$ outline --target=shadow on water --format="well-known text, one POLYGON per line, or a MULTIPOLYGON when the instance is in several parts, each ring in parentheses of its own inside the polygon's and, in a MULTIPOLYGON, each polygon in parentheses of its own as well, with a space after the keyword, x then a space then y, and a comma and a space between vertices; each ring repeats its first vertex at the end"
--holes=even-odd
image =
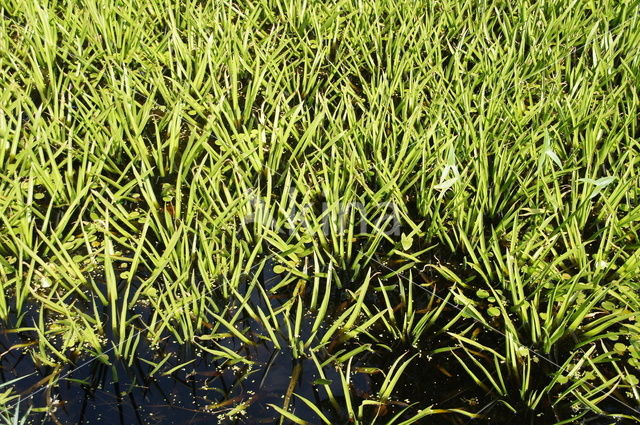
MULTIPOLYGON (((268 405, 282 406, 287 402, 289 411, 312 424, 320 423, 318 416, 297 397, 288 397, 292 391, 310 401, 334 424, 350 424, 349 417, 327 396, 329 388, 338 405, 344 405, 345 397, 339 371, 330 361, 322 367, 322 380, 315 363, 307 357, 296 359, 286 343, 278 350, 269 339, 257 337, 262 325, 247 315, 239 321, 255 343, 249 346, 233 336, 219 340, 219 344, 249 361, 233 363, 212 355, 195 346, 177 343, 170 338, 164 339, 156 349, 139 344, 135 358, 126 363, 112 355, 108 362, 97 360, 84 364, 85 359, 76 359, 77 370, 67 369, 62 372, 34 364, 27 350, 35 341, 35 335, 0 330, 0 379, 3 383, 26 375, 14 387, 23 398, 46 385, 30 402, 36 408, 47 407, 46 413, 35 413, 32 423, 49 423, 59 425, 93 424, 154 425, 214 423, 225 424, 279 424, 281 415, 268 405), (156 364, 166 357, 170 358, 157 373, 152 374, 156 364), (46 386, 53 374, 64 377, 51 386, 46 386)), ((420 409, 430 406, 440 409, 460 409, 470 412, 482 412, 481 418, 473 420, 460 414, 429 415, 415 424, 510 424, 515 423, 548 424, 558 422, 550 411, 512 413, 473 382, 463 368, 448 352, 430 353, 451 345, 451 339, 441 334, 432 336, 422 347, 412 347, 397 341, 354 340, 330 344, 318 353, 322 362, 341 349, 349 350, 369 342, 373 349, 353 357, 348 396, 356 407, 364 400, 373 400, 392 364, 404 353, 418 354, 404 372, 393 394, 393 401, 381 407, 368 405, 364 410, 364 422, 384 424, 397 414, 401 415, 396 423, 409 418, 420 409)), ((279 276, 274 274, 270 263, 261 273, 260 283, 267 289, 279 284, 279 276)), ((301 327, 302 339, 310 338, 313 317, 306 314, 301 327)), ((337 293, 332 297, 330 310, 338 315, 345 298, 337 293)), ((265 299, 253 291, 248 301, 251 305, 267 308, 265 299)), ((279 308, 290 296, 269 298, 273 308, 279 308)), ((456 312, 445 310, 445 316, 452 317, 456 312)), ((35 309, 29 313, 36 318, 35 309)), ((592 423, 600 423, 595 416, 592 423)))
MULTIPOLYGON (((14 332, 5 330, 0 332, 0 382, 6 382, 22 377, 14 386, 15 391, 23 398, 42 388, 29 403, 38 408, 47 407, 47 413, 36 414, 33 423, 76 424, 181 424, 214 423, 228 424, 245 423, 277 423, 281 416, 267 404, 281 405, 295 370, 298 378, 296 393, 322 404, 312 383, 318 378, 314 365, 308 360, 292 360, 292 353, 287 349, 278 350, 267 340, 248 347, 236 338, 228 338, 221 344, 247 358, 252 364, 238 363, 234 364, 221 360, 189 344, 180 345, 170 338, 161 342, 157 350, 139 345, 135 358, 128 364, 112 355, 107 363, 99 360, 76 359, 77 371, 71 367, 60 372, 50 367, 36 365, 28 352, 29 346, 35 344, 37 337, 29 332, 14 332), (156 363, 167 356, 171 358, 159 372, 150 377, 155 366, 144 361, 151 358, 156 363), (51 386, 46 386, 53 375, 64 377, 51 386)), ((262 281, 273 285, 277 279, 270 268, 263 273, 262 281)), ((25 316, 27 322, 38 317, 38 311, 32 306, 25 316)), ((327 368, 326 377, 339 383, 338 373, 327 368)), ((293 410, 301 410, 303 405, 292 399, 289 406, 293 410)), ((338 395, 341 389, 337 386, 333 390, 338 395)), ((256 327, 257 323, 245 323, 256 327)))

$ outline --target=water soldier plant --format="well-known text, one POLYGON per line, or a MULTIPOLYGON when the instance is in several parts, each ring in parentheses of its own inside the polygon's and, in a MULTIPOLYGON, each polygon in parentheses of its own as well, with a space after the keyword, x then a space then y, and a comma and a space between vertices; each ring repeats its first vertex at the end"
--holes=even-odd
POLYGON ((640 245, 640 121, 640 5, 639 1, 362 0, 250 0, 205 2, 198 0, 3 0, 0 9, 0 423, 145 423, 164 424, 202 419, 221 423, 336 424, 501 424, 634 423, 640 421, 640 245))

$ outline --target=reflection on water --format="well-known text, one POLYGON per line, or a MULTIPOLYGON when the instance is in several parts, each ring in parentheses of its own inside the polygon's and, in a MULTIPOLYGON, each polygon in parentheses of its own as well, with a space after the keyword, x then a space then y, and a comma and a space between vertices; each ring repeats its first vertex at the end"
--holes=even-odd
MULTIPOLYGON (((52 423, 69 424, 175 424, 210 423, 214 417, 218 423, 274 423, 279 416, 268 404, 282 405, 295 365, 289 352, 275 350, 264 344, 252 347, 252 365, 225 366, 206 353, 191 351, 173 344, 167 344, 159 349, 161 358, 169 353, 175 353, 175 364, 180 364, 190 359, 194 361, 168 376, 147 377, 152 367, 140 360, 135 360, 131 368, 116 359, 111 366, 97 361, 85 366, 36 396, 32 404, 37 407, 43 407, 49 403, 53 408, 49 416, 52 423)), ((1 359, 0 378, 3 382, 33 372, 34 366, 28 354, 13 349, 1 359)), ((296 386, 296 393, 314 401, 319 405, 326 405, 314 383, 319 377, 312 361, 302 360, 300 364, 300 377, 296 386)), ((20 381, 15 387, 25 396, 38 387, 37 383, 53 371, 49 368, 41 368, 37 374, 20 381)), ((301 417, 314 421, 314 414, 303 404, 293 397, 289 408, 301 417)), ((332 388, 335 394, 341 394, 340 379, 336 371, 329 367, 325 369, 326 379, 333 381, 332 388)), ((3 353, 17 341, 18 336, 5 333, 0 338, 0 343, 3 353)), ((364 373, 353 380, 361 391, 366 392, 369 380, 364 373)))
MULTIPOLYGON (((323 380, 314 362, 308 358, 295 359, 285 342, 278 350, 269 340, 256 336, 264 329, 248 315, 239 320, 244 329, 254 330, 247 334, 256 344, 250 346, 231 336, 217 342, 251 362, 230 364, 188 344, 178 345, 170 338, 162 341, 157 349, 151 350, 141 342, 136 357, 129 366, 111 355, 110 364, 94 361, 74 371, 51 387, 45 386, 52 375, 64 376, 71 368, 61 372, 47 367, 36 367, 27 351, 34 336, 26 333, 0 332, 0 381, 5 382, 21 376, 32 374, 16 384, 16 389, 23 397, 40 388, 46 388, 29 401, 36 408, 48 407, 48 413, 35 413, 33 423, 49 423, 59 425, 92 424, 222 424, 280 424, 280 415, 268 405, 283 406, 287 398, 289 411, 313 424, 320 423, 316 414, 296 397, 286 397, 288 389, 309 400, 334 424, 350 424, 346 412, 338 410, 327 396, 326 385, 330 388, 339 405, 344 406, 345 396, 339 373, 332 363, 322 366, 323 380), (150 377, 156 363, 168 356, 170 358, 154 376, 150 377)), ((383 371, 388 371, 399 356, 409 350, 420 353, 405 370, 394 394, 393 402, 381 408, 369 406, 365 412, 366 419, 383 425, 400 412, 397 423, 415 414, 417 410, 430 406, 442 409, 462 409, 473 412, 482 412, 482 418, 474 420, 457 414, 429 416, 416 424, 508 424, 515 423, 548 424, 557 422, 554 412, 548 410, 513 414, 488 394, 483 393, 455 360, 446 352, 433 355, 426 354, 451 344, 445 335, 431 337, 421 348, 408 347, 397 341, 382 341, 334 342, 316 353, 324 361, 341 348, 352 349, 359 344, 372 343, 373 350, 363 352, 354 357, 348 389, 350 397, 356 407, 363 400, 374 398, 385 377, 383 371)), ((277 283, 278 278, 268 266, 261 274, 261 283, 267 289, 277 283)), ((303 340, 309 339, 313 317, 305 315, 301 330, 303 340)), ((266 310, 265 300, 255 290, 247 302, 266 310)), ((281 306, 290 296, 270 298, 272 309, 281 306)), ((338 294, 332 301, 334 310, 338 311, 343 299, 338 294)))

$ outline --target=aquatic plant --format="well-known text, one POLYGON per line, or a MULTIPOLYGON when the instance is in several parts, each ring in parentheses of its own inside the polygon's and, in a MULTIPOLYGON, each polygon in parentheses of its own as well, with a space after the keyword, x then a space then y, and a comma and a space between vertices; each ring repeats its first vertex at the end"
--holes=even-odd
MULTIPOLYGON (((189 382, 207 395, 193 395, 188 409, 234 423, 247 415, 284 423, 434 423, 438 421, 565 423, 602 416, 631 420, 640 417, 638 383, 640 361, 638 232, 640 228, 639 132, 640 4, 634 0, 593 2, 469 0, 456 1, 260 0, 224 1, 174 0, 5 0, 0 8, 0 376, 32 414, 74 415, 65 405, 83 399, 73 391, 85 387, 88 400, 108 382, 118 383, 110 397, 119 406, 157 389, 157 382, 189 382), (13 369, 38 376, 21 382, 13 369)), ((16 399, 4 399, 2 412, 18 412, 16 399)))

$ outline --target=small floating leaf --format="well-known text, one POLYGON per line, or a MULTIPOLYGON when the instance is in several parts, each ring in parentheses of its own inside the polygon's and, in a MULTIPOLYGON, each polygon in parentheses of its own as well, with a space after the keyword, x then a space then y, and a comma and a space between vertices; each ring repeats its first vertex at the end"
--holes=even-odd
POLYGON ((402 233, 401 238, 401 244, 404 250, 406 251, 410 249, 413 243, 413 238, 402 233))
POLYGON ((489 297, 490 295, 491 294, 487 291, 483 289, 478 289, 480 290, 476 291, 476 296, 479 298, 484 299, 489 297))
POLYGON ((488 314, 493 317, 497 317, 500 316, 500 309, 496 307, 490 307, 487 311, 488 314))
POLYGON ((614 349, 617 353, 621 354, 625 352, 627 348, 625 344, 619 342, 614 345, 614 349))

